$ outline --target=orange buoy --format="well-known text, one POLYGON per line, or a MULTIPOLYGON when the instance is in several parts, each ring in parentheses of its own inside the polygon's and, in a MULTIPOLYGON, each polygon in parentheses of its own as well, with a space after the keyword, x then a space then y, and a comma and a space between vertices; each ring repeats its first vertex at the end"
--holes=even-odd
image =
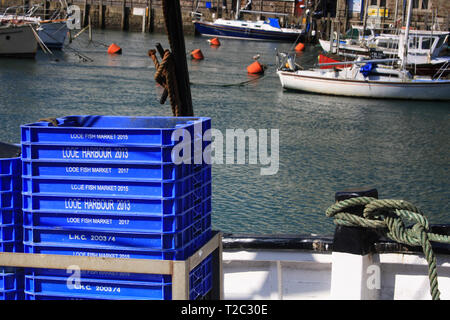
POLYGON ((295 51, 303 51, 305 47, 306 46, 302 43, 298 43, 295 48, 295 51))
POLYGON ((110 54, 119 54, 123 51, 122 50, 119 46, 114 43, 110 45, 107 52, 110 54))
POLYGON ((202 60, 204 57, 200 49, 196 49, 191 52, 191 57, 196 60, 202 60))
POLYGON ((220 42, 218 38, 214 38, 209 40, 210 45, 216 46, 220 46, 220 42))
POLYGON ((255 61, 247 67, 247 69, 248 73, 253 74, 259 74, 264 73, 264 69, 262 65, 257 61, 255 61))

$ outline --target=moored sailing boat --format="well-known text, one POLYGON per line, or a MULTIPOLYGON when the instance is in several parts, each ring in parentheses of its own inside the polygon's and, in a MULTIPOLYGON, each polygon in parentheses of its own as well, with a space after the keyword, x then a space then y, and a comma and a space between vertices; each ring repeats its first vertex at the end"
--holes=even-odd
POLYGON ((26 58, 34 58, 38 47, 38 41, 36 37, 35 32, 30 24, 16 24, 8 23, 0 26, 0 56, 3 57, 26 58))
MULTIPOLYGON (((298 70, 291 61, 288 68, 284 60, 277 72, 283 88, 317 93, 335 95, 375 98, 430 100, 450 100, 450 80, 442 80, 442 74, 437 74, 435 78, 413 76, 406 69, 406 65, 408 53, 408 38, 411 10, 411 2, 410 0, 408 18, 405 33, 405 40, 399 48, 399 55, 402 59, 390 59, 364 60, 360 57, 357 61, 345 62, 351 68, 335 69, 324 69, 298 70), (400 67, 383 65, 388 62, 400 62, 400 67)), ((336 63, 320 64, 324 66, 342 65, 341 61, 336 63)))

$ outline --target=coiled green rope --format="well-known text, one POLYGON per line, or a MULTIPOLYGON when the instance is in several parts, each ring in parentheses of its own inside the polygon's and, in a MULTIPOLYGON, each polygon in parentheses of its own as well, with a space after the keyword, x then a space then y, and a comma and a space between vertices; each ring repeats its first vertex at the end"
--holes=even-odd
POLYGON ((379 199, 368 197, 356 197, 337 202, 326 210, 326 216, 334 218, 334 224, 352 227, 360 227, 373 228, 384 236, 400 243, 412 246, 421 246, 428 264, 428 273, 430 285, 430 292, 433 300, 440 300, 440 293, 438 287, 436 264, 436 258, 432 250, 431 241, 445 243, 450 243, 450 236, 442 235, 430 232, 428 220, 417 207, 408 202, 403 200, 383 199, 379 199), (363 215, 359 216, 355 214, 346 212, 347 208, 364 205, 363 215), (412 226, 406 227, 404 222, 414 222, 412 226))

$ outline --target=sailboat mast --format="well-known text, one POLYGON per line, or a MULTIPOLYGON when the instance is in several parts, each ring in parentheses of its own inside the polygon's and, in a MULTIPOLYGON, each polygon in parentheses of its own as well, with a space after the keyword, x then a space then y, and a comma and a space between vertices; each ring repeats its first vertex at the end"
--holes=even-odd
POLYGON ((404 43, 402 62, 402 69, 405 69, 407 64, 408 49, 409 43, 408 43, 410 24, 411 20, 412 6, 412 0, 408 0, 408 7, 406 24, 405 28, 404 43))

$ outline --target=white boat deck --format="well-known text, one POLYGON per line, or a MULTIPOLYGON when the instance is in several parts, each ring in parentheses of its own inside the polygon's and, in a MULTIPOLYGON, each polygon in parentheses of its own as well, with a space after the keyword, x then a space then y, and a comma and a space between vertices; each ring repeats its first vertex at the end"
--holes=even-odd
MULTIPOLYGON (((334 253, 329 250, 228 248, 224 238, 223 264, 224 284, 224 300, 327 300, 332 299, 369 300, 373 299, 386 300, 430 300, 428 269, 426 260, 420 252, 402 253, 384 252, 361 256, 343 253, 334 253)), ((441 300, 450 300, 450 254, 436 254, 438 279, 441 300)))

